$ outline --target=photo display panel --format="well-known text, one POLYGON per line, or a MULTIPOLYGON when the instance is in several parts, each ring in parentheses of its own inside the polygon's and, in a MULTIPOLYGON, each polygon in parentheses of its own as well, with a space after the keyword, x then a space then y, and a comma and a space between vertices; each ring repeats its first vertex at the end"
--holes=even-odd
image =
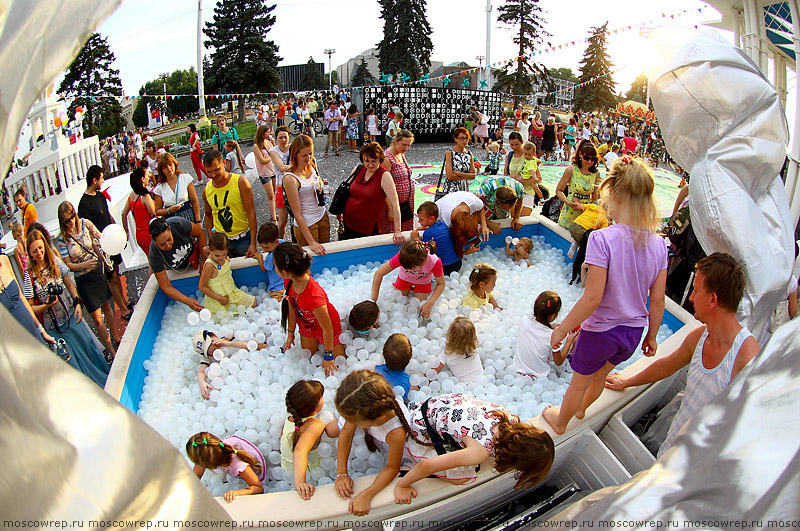
POLYGON ((385 118, 389 110, 388 102, 392 99, 404 114, 403 127, 419 134, 450 134, 457 126, 462 126, 471 106, 476 106, 481 113, 486 115, 490 118, 489 126, 490 130, 499 126, 499 119, 501 111, 501 94, 496 92, 453 88, 419 87, 369 87, 364 89, 364 109, 374 108, 380 121, 385 118))

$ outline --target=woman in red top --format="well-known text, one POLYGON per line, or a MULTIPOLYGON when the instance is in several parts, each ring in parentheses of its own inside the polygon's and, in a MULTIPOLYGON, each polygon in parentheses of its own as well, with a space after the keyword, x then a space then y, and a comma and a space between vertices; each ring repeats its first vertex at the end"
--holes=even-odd
MULTIPOLYGON (((383 168, 390 172, 393 179, 398 197, 399 203, 406 203, 410 206, 407 212, 411 212, 411 216, 403 222, 401 215, 401 231, 413 230, 414 188, 411 178, 411 169, 406 160, 405 154, 414 142, 414 134, 405 129, 397 129, 391 145, 385 152, 386 157, 382 164, 383 168)), ((387 207, 384 204, 379 225, 379 234, 387 234, 395 232, 394 221, 387 207)))
POLYGON ((203 175, 207 176, 206 171, 201 159, 203 152, 200 146, 200 137, 195 124, 189 124, 188 128, 190 136, 188 141, 190 148, 190 156, 194 170, 195 170, 199 183, 203 184, 203 175))
POLYGON ((283 350, 291 349, 295 339, 295 327, 299 327, 301 347, 315 354, 321 343, 323 346, 323 366, 326 376, 332 375, 338 368, 334 360, 338 356, 345 357, 345 349, 339 340, 342 329, 340 318, 336 309, 329 301, 326 293, 310 275, 311 256, 295 243, 284 242, 278 245, 272 254, 276 271, 286 282, 286 295, 282 303, 282 311, 281 326, 288 334, 283 350))
POLYGON ((151 239, 149 232, 149 222, 155 215, 155 203, 148 189, 151 173, 148 167, 144 165, 137 168, 130 174, 130 185, 132 190, 122 211, 122 225, 128 235, 128 213, 132 211, 135 223, 137 242, 147 257, 149 252, 151 239))
POLYGON ((542 143, 544 131, 544 124, 541 118, 541 113, 538 111, 536 111, 532 123, 531 140, 536 147, 537 151, 537 157, 541 157, 542 149, 542 143))
POLYGON ((351 183, 349 196, 345 206, 344 214, 338 217, 340 222, 344 227, 344 232, 338 239, 343 240, 378 234, 378 224, 383 208, 387 201, 391 206, 394 229, 394 242, 399 245, 405 241, 401 233, 400 210, 396 187, 392 175, 381 166, 385 159, 383 150, 378 142, 371 142, 363 146, 360 152, 360 159, 363 165, 359 172, 351 183))

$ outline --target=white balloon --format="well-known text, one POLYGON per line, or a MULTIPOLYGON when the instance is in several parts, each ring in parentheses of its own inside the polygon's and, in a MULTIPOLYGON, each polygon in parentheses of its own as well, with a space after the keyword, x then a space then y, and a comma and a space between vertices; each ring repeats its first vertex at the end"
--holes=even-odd
POLYGON ((123 227, 118 224, 110 224, 101 232, 100 242, 101 248, 107 253, 111 255, 117 255, 124 249, 127 242, 127 236, 123 227))
POLYGON ((245 158, 245 165, 249 168, 255 168, 256 166, 256 161, 254 152, 250 152, 245 158))

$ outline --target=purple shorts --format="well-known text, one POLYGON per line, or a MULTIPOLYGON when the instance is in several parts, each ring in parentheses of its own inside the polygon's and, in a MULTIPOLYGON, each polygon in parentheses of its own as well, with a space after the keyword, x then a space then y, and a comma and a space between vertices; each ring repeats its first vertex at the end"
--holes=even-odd
POLYGON ((615 366, 629 359, 632 355, 642 337, 644 327, 618 326, 604 332, 594 332, 581 330, 576 343, 575 348, 570 358, 570 364, 574 372, 587 376, 594 374, 608 362, 615 366))

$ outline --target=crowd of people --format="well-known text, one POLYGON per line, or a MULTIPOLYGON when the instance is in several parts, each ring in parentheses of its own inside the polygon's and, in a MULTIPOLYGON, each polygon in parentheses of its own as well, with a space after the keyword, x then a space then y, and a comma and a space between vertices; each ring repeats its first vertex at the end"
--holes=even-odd
MULTIPOLYGON (((751 334, 734 319, 748 276, 739 262, 722 252, 698 259, 692 280, 693 312, 703 324, 688 335, 679 348, 627 379, 611 372, 631 356, 642 338, 644 355, 655 355, 667 289, 668 253, 665 238, 655 232, 660 222, 651 167, 636 155, 644 152, 623 124, 577 115, 560 131, 552 120, 521 113, 508 140, 508 153, 501 154, 503 135, 489 134, 488 121, 476 108, 470 109, 470 125, 453 130, 454 146, 445 153, 435 198, 414 208, 414 186, 406 155, 413 146, 415 134, 402 127, 402 112, 393 106, 386 123, 387 149, 378 144, 380 122, 372 108, 364 111, 368 137, 348 178, 345 199, 329 208, 314 152, 314 133, 308 121, 321 111, 313 99, 277 107, 276 122, 259 124, 253 149, 258 177, 268 196, 268 221, 259 225, 251 182, 240 173, 245 161, 236 130, 220 117, 212 148, 202 151, 194 126, 189 126, 192 163, 199 181, 207 177, 201 203, 190 176, 180 172, 176 158, 140 136, 146 150, 139 152, 122 221, 132 212, 137 243, 147 255, 151 272, 166 295, 196 311, 207 309, 214 315, 253 307, 256 299, 235 285, 229 258, 254 257, 258 262, 271 295, 280 302, 286 350, 295 344, 321 355, 325 375, 339 371, 336 359, 347 355, 340 339, 344 321, 361 335, 378 325, 381 282, 388 273, 399 270, 392 288, 419 301, 420 316, 430 317, 451 273, 463 270, 463 258, 501 230, 500 219, 510 219, 514 231, 551 192, 541 185, 539 162, 561 148, 570 162, 552 195, 562 203, 554 218, 570 235, 582 255, 584 294, 559 323, 561 300, 553 290, 538 295, 529 319, 520 325, 514 366, 520 375, 546 376, 550 359, 559 365, 569 360, 573 375, 560 407, 547 407, 541 416, 556 434, 564 433, 572 416, 581 418, 606 387, 616 389, 657 381, 689 365, 686 397, 662 451, 674 443, 674 435, 693 414, 726 386, 761 349, 751 334), (338 218, 340 240, 390 233, 400 250, 374 273, 370 300, 355 305, 344 319, 310 272, 312 255, 324 255, 331 235, 331 214, 338 218), (198 268, 202 301, 173 288, 166 270, 183 271, 198 268), (469 148, 473 134, 493 158, 476 194, 469 191, 479 169, 469 148), (291 137, 284 122, 291 108, 310 133, 291 137), (608 167, 604 180, 598 171, 600 163, 608 167), (610 146, 604 158, 598 146, 610 146)), ((323 433, 338 438, 336 494, 349 500, 352 514, 368 514, 372 497, 397 477, 404 453, 416 464, 395 486, 394 501, 408 504, 416 494, 413 483, 432 474, 457 484, 475 480, 476 467, 492 456, 497 472, 514 472, 518 486, 534 485, 546 476, 554 459, 554 443, 548 432, 523 422, 504 407, 457 393, 406 404, 404 399, 411 387, 406 369, 413 348, 406 336, 394 333, 383 347, 384 365, 346 375, 335 394, 340 420, 321 421, 323 383, 301 380, 286 392, 287 416, 281 438, 281 465, 294 473, 295 490, 305 500, 315 493, 306 476, 323 433), (346 464, 357 428, 389 449, 387 463, 368 488, 356 494, 346 464), (452 437, 459 451, 436 453, 442 436, 452 437), (396 398, 393 385, 403 388, 403 397, 396 398)), ((3 304, 35 335, 50 344, 63 340, 72 354, 70 363, 102 386, 109 368, 81 315, 87 313, 109 358, 120 340, 111 301, 127 320, 131 310, 119 283, 118 258, 106 256, 98 244, 101 229, 113 222, 101 191, 105 168, 93 166, 86 175, 87 189, 77 208, 65 201, 58 209, 60 236, 53 240, 20 196, 23 225, 16 229, 18 266, 26 273, 19 287, 6 257, 0 257, 3 304)), ((220 468, 247 481, 249 487, 226 493, 225 499, 262 492, 267 463, 255 445, 239 436, 222 437, 205 431, 192 435, 185 448, 199 478, 206 469, 220 468)), ((481 338, 468 316, 451 323, 437 372, 447 366, 460 381, 472 383, 483 370, 476 348, 481 338)), ((323 115, 327 130, 325 154, 339 155, 341 130, 352 141, 350 129, 360 118, 359 109, 331 99, 323 115)), ((502 311, 493 295, 498 271, 488 263, 472 268, 463 304, 474 309, 486 305, 502 311)), ((205 399, 210 395, 206 372, 218 347, 247 348, 206 329, 197 331, 193 344, 199 355, 198 384, 205 399)), ((505 250, 515 261, 530 263, 534 243, 524 237, 505 250)))

